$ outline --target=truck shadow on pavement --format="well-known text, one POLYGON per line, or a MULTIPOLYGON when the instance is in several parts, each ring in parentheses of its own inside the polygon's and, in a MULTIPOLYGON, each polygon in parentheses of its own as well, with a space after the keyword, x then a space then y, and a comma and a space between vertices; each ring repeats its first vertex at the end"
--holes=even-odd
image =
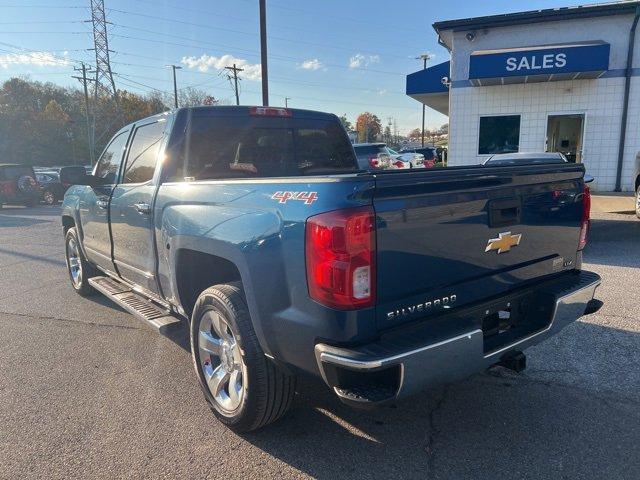
POLYGON ((570 327, 572 337, 550 345, 544 344, 530 349, 530 368, 519 376, 499 367, 452 385, 444 386, 408 399, 394 406, 371 411, 353 410, 341 404, 323 384, 303 382, 289 415, 279 422, 256 433, 242 435, 245 439, 269 454, 314 477, 323 479, 350 478, 483 478, 640 478, 640 458, 637 454, 640 430, 640 334, 581 322, 570 327), (604 338, 608 347, 591 344, 604 338), (596 348, 588 355, 584 355, 583 348, 596 348))

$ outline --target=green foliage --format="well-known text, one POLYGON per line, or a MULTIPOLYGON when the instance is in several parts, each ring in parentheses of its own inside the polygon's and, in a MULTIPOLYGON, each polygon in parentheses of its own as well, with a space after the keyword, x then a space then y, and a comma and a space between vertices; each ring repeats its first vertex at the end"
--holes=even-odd
POLYGON ((344 115, 339 116, 339 118, 343 126, 347 132, 353 132, 354 130, 352 123, 348 120, 346 114, 342 114, 344 115))
MULTIPOLYGON (((49 83, 34 82, 24 78, 10 78, 0 88, 0 156, 2 162, 46 166, 89 163, 89 152, 85 114, 84 94, 79 89, 65 88, 49 83)), ((166 105, 160 95, 141 96, 127 91, 119 91, 124 121, 128 123, 167 110, 166 105)), ((101 110, 102 116, 96 119, 96 132, 105 132, 97 142, 96 149, 98 155, 103 146, 122 125, 114 108, 101 110)), ((102 98, 98 102, 105 102, 102 98)))

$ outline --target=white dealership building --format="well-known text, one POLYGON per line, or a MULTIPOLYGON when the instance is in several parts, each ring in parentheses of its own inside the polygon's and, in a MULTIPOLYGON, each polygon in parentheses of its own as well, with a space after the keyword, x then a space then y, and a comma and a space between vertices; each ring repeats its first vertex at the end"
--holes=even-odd
POLYGON ((601 191, 635 191, 634 168, 640 145, 640 34, 634 35, 640 11, 640 1, 623 2, 525 12, 438 22, 433 25, 441 44, 450 51, 451 60, 411 74, 407 78, 407 94, 428 106, 449 116, 449 165, 477 164, 494 153, 556 151, 564 153, 570 161, 583 162, 589 174, 595 177, 594 187, 601 191))

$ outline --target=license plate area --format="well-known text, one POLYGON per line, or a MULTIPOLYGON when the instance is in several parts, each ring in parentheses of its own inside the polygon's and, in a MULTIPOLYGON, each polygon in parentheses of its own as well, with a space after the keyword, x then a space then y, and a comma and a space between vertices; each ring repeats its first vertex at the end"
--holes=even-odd
POLYGON ((483 334, 484 353, 487 354, 492 352, 548 327, 551 321, 554 302, 552 297, 534 292, 529 292, 516 295, 485 305, 478 318, 483 334))

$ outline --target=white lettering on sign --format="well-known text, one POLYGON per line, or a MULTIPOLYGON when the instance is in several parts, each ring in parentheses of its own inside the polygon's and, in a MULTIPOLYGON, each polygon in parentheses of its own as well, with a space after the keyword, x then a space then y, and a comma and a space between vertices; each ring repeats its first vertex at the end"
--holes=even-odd
POLYGON ((566 53, 559 53, 557 54, 547 54, 540 56, 533 55, 528 57, 524 56, 519 60, 515 57, 509 57, 506 61, 506 70, 510 72, 524 70, 528 71, 544 69, 561 68, 566 66, 566 53))

